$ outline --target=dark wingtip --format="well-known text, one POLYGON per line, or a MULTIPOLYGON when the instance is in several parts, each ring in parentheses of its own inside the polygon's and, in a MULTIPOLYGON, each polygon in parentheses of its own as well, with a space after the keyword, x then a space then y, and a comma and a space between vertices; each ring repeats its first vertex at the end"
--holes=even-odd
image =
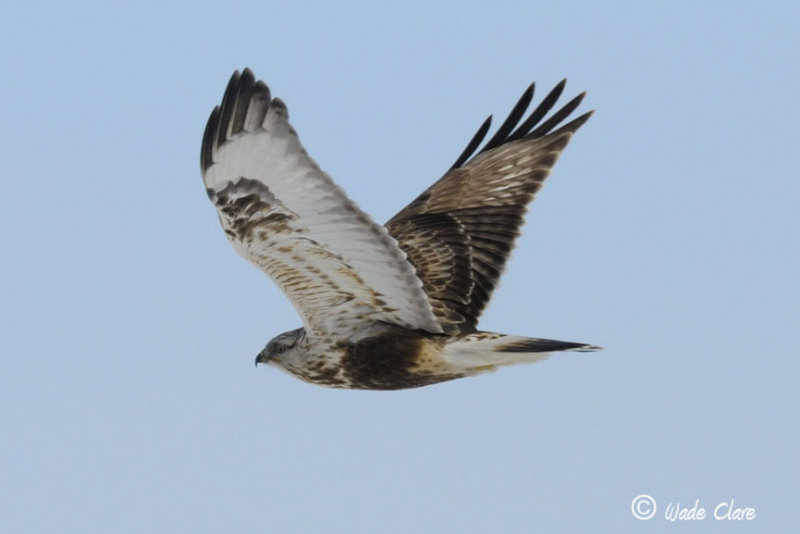
POLYGON ((498 129, 494 136, 487 142, 482 151, 486 151, 509 141, 513 135, 511 132, 517 125, 532 101, 535 85, 535 83, 531 83, 523 93, 520 98, 512 109, 508 116, 498 129))
POLYGON ((233 135, 249 127, 251 128, 262 121, 267 110, 270 100, 270 92, 268 86, 262 81, 256 80, 252 71, 248 68, 244 68, 241 73, 237 70, 233 72, 227 86, 220 105, 216 106, 212 111, 208 120, 202 141, 200 162, 203 173, 214 163, 213 159, 215 150, 221 146, 233 135))
POLYGON ((573 133, 579 129, 582 125, 586 123, 593 114, 595 110, 591 110, 587 112, 574 119, 560 128, 552 132, 551 135, 555 136, 564 132, 568 132, 573 133))
MULTIPOLYGON (((241 75, 237 69, 232 75, 226 88, 220 107, 220 125, 225 125, 229 123, 233 110, 233 104, 235 101, 235 96, 238 89, 239 82, 241 75)), ((218 128, 216 142, 219 146, 225 141, 226 133, 224 128, 218 128)))
POLYGON ((200 159, 201 171, 204 172, 213 164, 213 150, 214 140, 216 137, 216 132, 219 127, 219 114, 220 110, 219 106, 215 106, 210 115, 205 129, 201 146, 201 152, 200 159))
POLYGON ((449 170, 451 170, 459 167, 471 157, 485 137, 491 125, 492 119, 492 115, 489 115, 476 132, 466 147, 459 156, 449 170))
MULTIPOLYGON (((586 94, 582 92, 571 100, 544 122, 540 122, 550 111, 560 97, 566 85, 567 79, 563 78, 553 88, 523 122, 517 127, 532 101, 536 83, 529 85, 497 131, 482 148, 478 148, 485 137, 489 127, 488 120, 484 123, 449 170, 461 167, 472 157, 512 141, 527 137, 533 138, 542 137, 547 134, 569 116, 580 104, 586 94)), ((579 127, 591 116, 589 112, 563 126, 558 132, 570 131, 574 132, 579 127)))
POLYGON ((226 135, 235 133, 241 131, 244 127, 244 123, 248 108, 248 104, 253 94, 256 84, 255 78, 252 72, 246 67, 240 76, 236 87, 235 98, 231 115, 231 121, 229 126, 225 128, 226 135))

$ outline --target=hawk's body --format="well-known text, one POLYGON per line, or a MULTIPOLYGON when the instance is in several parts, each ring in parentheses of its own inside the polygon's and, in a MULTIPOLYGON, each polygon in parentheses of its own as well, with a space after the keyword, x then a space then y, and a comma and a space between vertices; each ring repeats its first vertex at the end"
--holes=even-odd
POLYGON ((217 208, 224 231, 238 252, 272 278, 291 300, 303 319, 304 327, 273 338, 256 361, 273 364, 306 381, 332 387, 367 389, 398 389, 422 386, 491 370, 500 365, 539 361, 552 351, 596 349, 588 344, 511 336, 477 331, 477 320, 490 298, 519 232, 527 206, 573 134, 589 117, 589 112, 560 127, 560 123, 579 105, 581 94, 542 123, 564 86, 560 83, 515 131, 533 95, 532 85, 491 140, 471 158, 489 128, 488 119, 451 170, 385 225, 377 225, 346 196, 306 153, 290 125, 284 102, 270 97, 269 89, 248 71, 234 73, 220 107, 212 111, 203 140, 201 165, 208 195, 217 208))

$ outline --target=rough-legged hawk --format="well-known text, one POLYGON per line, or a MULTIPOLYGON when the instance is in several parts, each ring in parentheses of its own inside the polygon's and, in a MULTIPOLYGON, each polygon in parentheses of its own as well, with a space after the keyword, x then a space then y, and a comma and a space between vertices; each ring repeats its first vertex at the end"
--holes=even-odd
POLYGON ((584 98, 581 93, 545 120, 566 84, 561 81, 526 118, 535 87, 531 84, 492 138, 478 150, 489 128, 491 117, 486 120, 447 173, 382 227, 356 205, 307 154, 289 122, 287 108, 249 69, 233 74, 221 104, 211 112, 202 142, 201 167, 208 195, 215 206, 224 231, 237 252, 268 275, 285 293, 301 316, 304 327, 277 335, 260 353, 255 362, 272 364, 308 382, 336 388, 395 389, 418 387, 493 370, 498 366, 540 361, 553 351, 589 351, 599 348, 589 344, 507 335, 476 330, 478 319, 487 304, 519 234, 525 211, 575 131, 589 119, 591 111, 562 125, 584 98))

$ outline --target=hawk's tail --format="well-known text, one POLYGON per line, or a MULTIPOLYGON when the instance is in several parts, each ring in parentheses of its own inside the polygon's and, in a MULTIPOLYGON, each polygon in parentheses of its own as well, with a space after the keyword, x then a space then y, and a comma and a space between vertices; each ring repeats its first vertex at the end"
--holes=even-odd
POLYGON ((548 358, 550 353, 564 351, 587 352, 601 350, 599 346, 583 343, 507 335, 489 332, 479 332, 454 339, 446 344, 443 357, 452 365, 470 374, 494 370, 499 366, 538 362, 548 358))
POLYGON ((529 338, 510 336, 505 336, 507 342, 498 345, 493 348, 497 352, 532 352, 530 353, 565 351, 590 352, 601 349, 601 347, 583 343, 537 338, 529 338))

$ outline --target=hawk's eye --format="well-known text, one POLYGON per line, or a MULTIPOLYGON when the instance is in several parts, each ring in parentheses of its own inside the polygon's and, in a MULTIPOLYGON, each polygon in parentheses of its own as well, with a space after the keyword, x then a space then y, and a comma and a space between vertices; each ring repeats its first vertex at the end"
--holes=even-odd
POLYGON ((276 350, 277 350, 278 353, 281 354, 286 350, 285 346, 281 345, 278 345, 276 350))

